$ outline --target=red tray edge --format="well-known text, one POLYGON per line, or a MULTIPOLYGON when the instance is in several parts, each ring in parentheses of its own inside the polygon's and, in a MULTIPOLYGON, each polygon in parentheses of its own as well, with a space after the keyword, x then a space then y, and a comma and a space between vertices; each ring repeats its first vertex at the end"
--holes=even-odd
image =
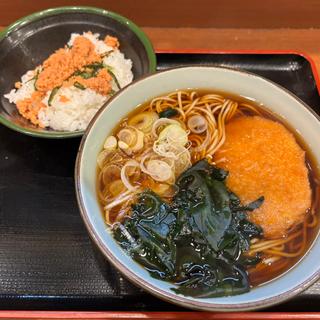
POLYGON ((107 319, 118 319, 122 320, 129 319, 147 319, 151 320, 155 319, 174 320, 194 320, 198 319, 215 320, 239 320, 243 319, 250 320, 260 320, 264 319, 275 320, 286 320, 290 319, 299 320, 320 319, 320 313, 315 312, 307 313, 285 313, 277 312, 273 313, 263 312, 221 313, 199 312, 82 312, 64 311, 58 312, 50 311, 0 311, 0 319, 58 319, 62 320, 67 319, 94 319, 98 320, 107 319))

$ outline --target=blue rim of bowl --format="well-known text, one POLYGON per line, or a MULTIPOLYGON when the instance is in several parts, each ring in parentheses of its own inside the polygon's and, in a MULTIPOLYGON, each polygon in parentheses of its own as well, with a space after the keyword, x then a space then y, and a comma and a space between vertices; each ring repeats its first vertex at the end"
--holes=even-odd
MULTIPOLYGON (((123 276, 136 285, 164 301, 187 308, 201 311, 220 312, 234 312, 253 311, 273 306, 284 302, 305 290, 320 278, 320 267, 303 282, 290 289, 285 292, 253 302, 248 302, 236 304, 225 304, 201 302, 195 302, 184 296, 166 292, 137 275, 131 270, 117 259, 112 252, 99 236, 89 219, 89 214, 83 200, 82 190, 80 180, 81 165, 84 147, 88 136, 95 124, 97 120, 107 107, 121 92, 121 91, 111 98, 94 116, 81 140, 76 159, 74 175, 76 196, 80 214, 90 237, 110 263, 121 272, 123 276)), ((235 68, 215 65, 216 66, 198 65, 192 65, 188 66, 176 67, 157 72, 157 74, 162 73, 169 73, 178 69, 199 68, 212 68, 228 70, 256 78, 260 79, 279 89, 296 100, 320 122, 320 116, 298 97, 287 89, 264 77, 250 72, 235 68)), ((296 267, 301 260, 309 253, 320 234, 320 229, 306 252, 293 267, 296 267)), ((127 86, 124 91, 129 87, 156 74, 144 76, 127 86)))
MULTIPOLYGON (((25 25, 46 17, 57 15, 64 13, 90 13, 109 17, 125 25, 134 32, 142 43, 146 51, 149 62, 149 68, 148 73, 152 73, 156 71, 156 56, 151 42, 143 30, 130 20, 116 13, 101 8, 86 6, 66 6, 62 7, 52 8, 37 12, 19 19, 0 32, 0 42, 13 31, 25 25)), ((39 131, 23 127, 10 121, 4 116, 0 115, 0 123, 13 130, 31 136, 43 138, 51 138, 55 139, 79 137, 83 135, 85 131, 77 131, 73 132, 63 131, 39 131)))

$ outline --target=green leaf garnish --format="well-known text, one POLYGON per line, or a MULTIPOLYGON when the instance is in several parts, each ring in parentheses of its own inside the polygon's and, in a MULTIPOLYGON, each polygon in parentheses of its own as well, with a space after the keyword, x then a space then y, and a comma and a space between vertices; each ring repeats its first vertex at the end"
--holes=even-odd
POLYGON ((53 88, 50 94, 48 101, 48 105, 51 106, 54 96, 55 96, 60 88, 60 86, 56 86, 58 87, 53 88))
POLYGON ((106 57, 114 51, 112 50, 105 52, 100 55, 101 58, 105 58, 106 57))
POLYGON ((170 118, 178 115, 179 113, 176 109, 172 108, 170 108, 170 107, 166 109, 159 113, 159 117, 162 118, 170 118))
POLYGON ((76 83, 75 81, 73 85, 77 88, 81 90, 85 90, 87 88, 85 86, 80 83, 76 81, 76 83))
POLYGON ((82 71, 78 70, 73 73, 69 78, 70 78, 73 76, 79 76, 85 79, 90 79, 88 78, 96 77, 98 73, 104 66, 102 62, 97 62, 83 66, 83 70, 85 70, 86 71, 82 71))
POLYGON ((34 88, 37 92, 36 82, 40 73, 40 71, 41 70, 37 69, 36 73, 32 78, 25 82, 27 83, 33 80, 35 80, 34 84, 34 88))
POLYGON ((113 68, 111 66, 105 65, 104 66, 107 70, 111 76, 114 81, 116 85, 119 90, 121 89, 121 87, 118 81, 118 80, 112 70, 113 68))

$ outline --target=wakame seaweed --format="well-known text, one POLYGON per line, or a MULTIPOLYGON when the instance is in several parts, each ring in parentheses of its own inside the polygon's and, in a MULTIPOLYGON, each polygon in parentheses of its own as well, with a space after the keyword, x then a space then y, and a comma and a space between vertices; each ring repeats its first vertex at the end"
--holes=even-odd
POLYGON ((247 220, 246 211, 259 207, 263 201, 263 197, 246 206, 241 206, 239 198, 226 187, 225 182, 227 172, 211 165, 205 160, 201 160, 181 175, 177 180, 178 192, 170 203, 164 202, 161 198, 151 191, 146 191, 139 195, 138 201, 132 206, 132 215, 120 225, 113 230, 115 238, 131 257, 144 266, 153 277, 176 284, 176 288, 171 289, 177 293, 189 296, 205 298, 240 294, 251 290, 246 266, 253 265, 259 262, 259 256, 250 257, 246 255, 250 245, 250 239, 262 236, 262 229, 247 220))
POLYGON ((159 117, 162 118, 170 118, 178 115, 179 113, 176 109, 169 107, 167 108, 161 112, 159 113, 159 117))

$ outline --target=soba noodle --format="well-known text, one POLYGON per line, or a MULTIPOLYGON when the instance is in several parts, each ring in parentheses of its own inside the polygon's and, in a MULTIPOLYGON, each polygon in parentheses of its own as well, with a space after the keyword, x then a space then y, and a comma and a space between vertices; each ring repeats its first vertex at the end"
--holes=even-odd
POLYGON ((206 133, 201 135, 192 133, 187 137, 192 144, 192 162, 205 158, 212 162, 213 154, 221 147, 225 140, 225 124, 237 114, 243 114, 244 111, 248 110, 257 114, 261 113, 256 108, 246 103, 238 103, 230 99, 227 99, 220 95, 214 94, 209 94, 199 97, 197 92, 177 91, 166 96, 154 98, 149 105, 145 106, 144 111, 152 110, 160 113, 168 108, 178 109, 179 114, 177 117, 181 122, 186 123, 187 119, 192 116, 199 115, 205 118, 208 125, 206 133))

